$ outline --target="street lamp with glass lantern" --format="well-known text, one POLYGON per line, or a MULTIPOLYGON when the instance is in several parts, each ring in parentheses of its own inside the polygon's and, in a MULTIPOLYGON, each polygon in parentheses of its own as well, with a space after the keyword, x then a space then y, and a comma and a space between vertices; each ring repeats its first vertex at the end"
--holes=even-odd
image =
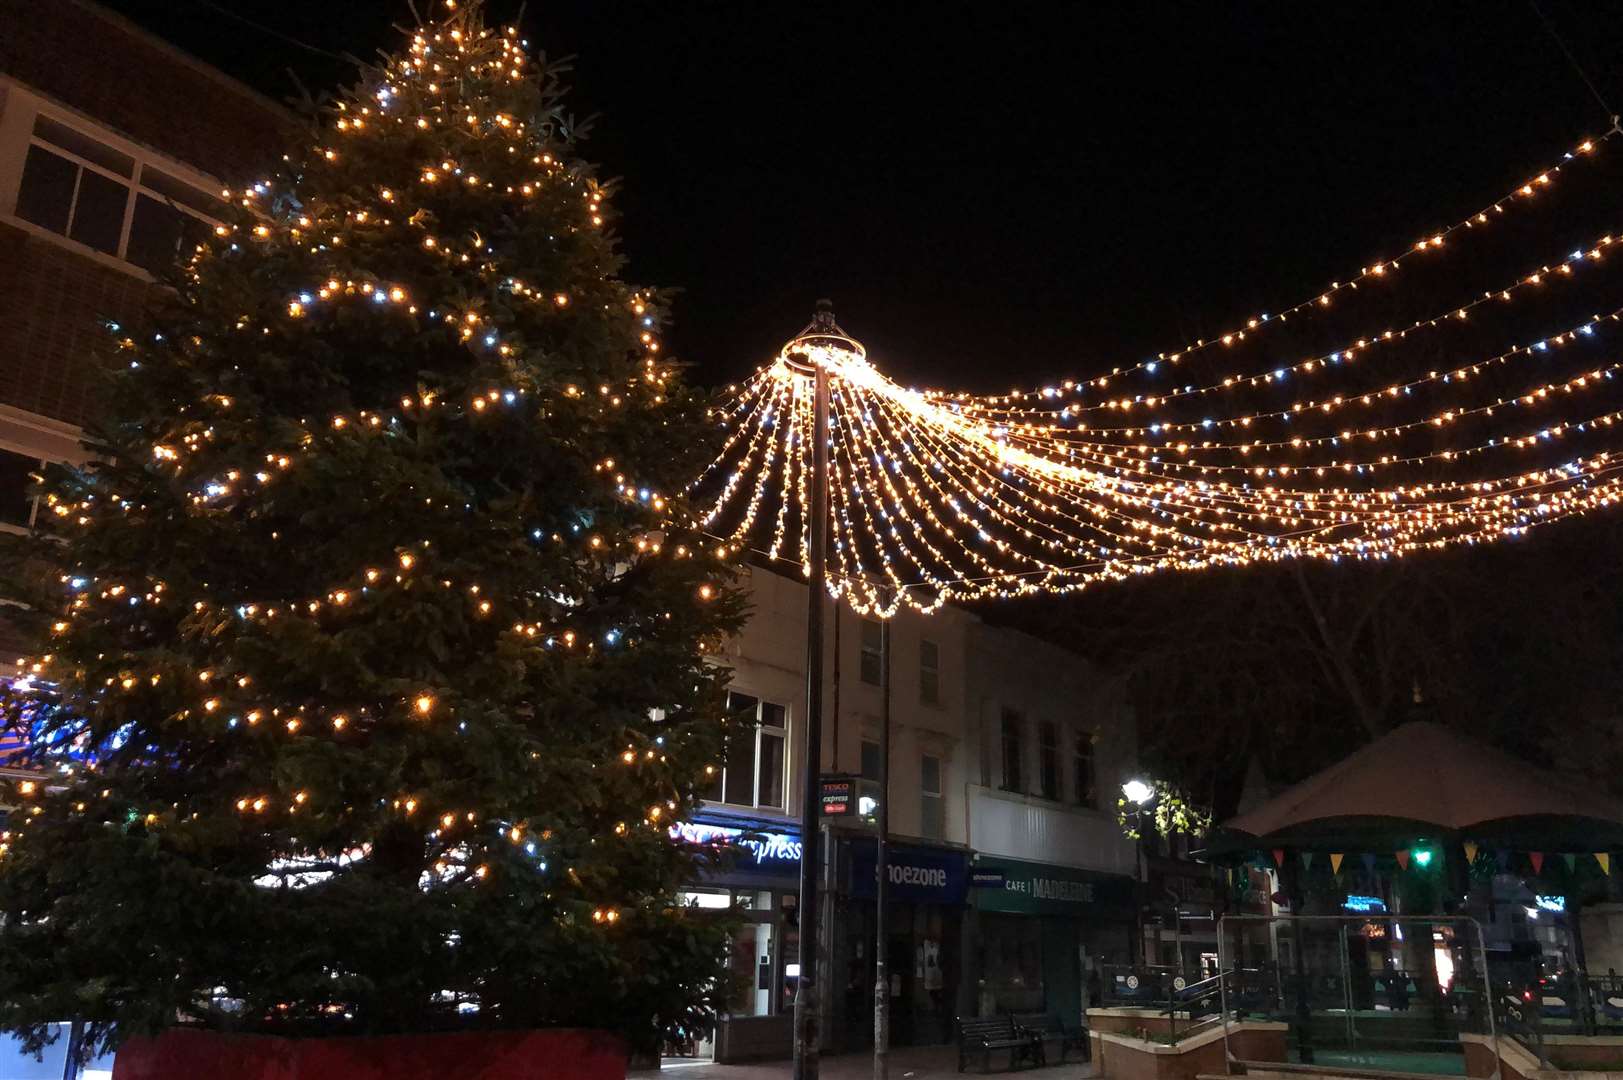
POLYGON ((1144 814, 1155 801, 1155 790, 1150 784, 1139 778, 1132 778, 1120 785, 1123 799, 1137 807, 1132 813, 1135 821, 1135 849, 1137 860, 1137 900, 1136 907, 1138 943, 1143 964, 1147 967, 1151 961, 1146 943, 1144 911, 1147 891, 1147 864, 1145 859, 1142 820, 1144 814))

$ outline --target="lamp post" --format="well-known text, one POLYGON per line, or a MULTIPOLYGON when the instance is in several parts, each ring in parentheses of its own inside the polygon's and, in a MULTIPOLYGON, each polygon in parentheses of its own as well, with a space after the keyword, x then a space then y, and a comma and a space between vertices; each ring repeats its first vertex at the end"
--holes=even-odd
POLYGON ((1133 778, 1120 785, 1123 798, 1137 807, 1134 813, 1137 836, 1135 840, 1135 851, 1137 867, 1137 892, 1136 915, 1138 942, 1143 963, 1148 966, 1149 958, 1145 938, 1146 931, 1144 913, 1147 889, 1147 867, 1143 847, 1142 814, 1155 800, 1155 792, 1152 786, 1141 779, 1133 778))
POLYGON ((888 901, 888 810, 891 726, 891 620, 886 618, 881 625, 882 689, 882 727, 880 745, 880 781, 876 844, 876 902, 874 1051, 873 1080, 888 1080, 889 1002, 888 946, 886 924, 886 909, 888 901))
POLYGON ((819 922, 819 874, 822 868, 820 766, 824 679, 823 619, 826 600, 826 558, 829 527, 829 438, 830 358, 836 351, 863 357, 863 347, 844 333, 835 321, 831 301, 819 299, 813 321, 783 349, 785 358, 798 373, 813 378, 814 406, 810 519, 808 523, 807 694, 802 779, 802 855, 799 879, 799 972, 794 1003, 794 1037, 793 1080, 817 1080, 820 1071, 819 922))

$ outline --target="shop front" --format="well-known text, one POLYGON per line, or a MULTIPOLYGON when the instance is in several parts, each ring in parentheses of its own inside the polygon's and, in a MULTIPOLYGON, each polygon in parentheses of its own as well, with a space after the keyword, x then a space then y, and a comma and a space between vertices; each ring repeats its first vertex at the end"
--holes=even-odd
POLYGON ((1009 1012, 1056 1012, 1067 1025, 1080 1025, 1084 1009, 1098 997, 1098 965, 1130 962, 1135 930, 1135 882, 1126 876, 980 854, 975 861, 971 879, 975 921, 970 962, 974 983, 973 1009, 977 1015, 988 1016, 1009 1012))
POLYGON ((872 1045, 876 947, 884 947, 890 986, 892 1046, 941 1044, 952 1040, 954 1017, 963 1012, 965 907, 968 890, 969 852, 955 847, 894 843, 887 845, 887 906, 884 944, 877 943, 877 853, 872 837, 842 839, 838 895, 834 910, 833 985, 839 994, 832 1003, 833 1045, 853 1050, 872 1045))
POLYGON ((696 845, 722 845, 732 849, 731 866, 688 886, 682 895, 685 902, 698 907, 732 911, 742 922, 729 943, 729 968, 734 991, 728 1010, 720 1017, 713 1038, 699 1031, 666 1043, 665 1056, 711 1059, 721 1063, 787 1057, 791 1053, 793 1000, 799 971, 799 935, 795 917, 801 844, 798 822, 759 820, 715 814, 671 826, 672 838, 696 845))

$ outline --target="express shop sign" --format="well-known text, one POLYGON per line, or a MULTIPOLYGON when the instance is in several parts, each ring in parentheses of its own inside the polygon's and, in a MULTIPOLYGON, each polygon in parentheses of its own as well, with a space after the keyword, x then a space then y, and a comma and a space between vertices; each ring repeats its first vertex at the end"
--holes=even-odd
POLYGON ((696 845, 719 845, 733 847, 739 851, 738 861, 741 867, 748 865, 765 869, 780 869, 798 865, 802 856, 802 842, 797 836, 785 833, 749 831, 734 827, 692 822, 678 822, 670 827, 669 833, 673 840, 696 845))

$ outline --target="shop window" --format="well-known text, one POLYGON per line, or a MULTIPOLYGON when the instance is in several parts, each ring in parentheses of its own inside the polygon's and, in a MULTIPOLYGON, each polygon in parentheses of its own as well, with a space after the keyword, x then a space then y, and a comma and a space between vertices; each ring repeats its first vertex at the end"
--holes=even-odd
POLYGON ((1096 736, 1090 731, 1076 732, 1073 763, 1073 781, 1076 801, 1081 806, 1094 809, 1098 809, 1095 745, 1096 736))
POLYGON ((704 796, 709 801, 752 808, 782 810, 786 809, 787 741, 786 707, 735 692, 728 696, 729 718, 721 765, 712 786, 704 796))
POLYGON ((979 941, 981 952, 982 983, 978 1005, 981 1015, 995 1015, 1013 1012, 1041 1012, 1045 1005, 1042 971, 1041 919, 1027 916, 983 913, 980 920, 979 941))
POLYGON ((1053 722, 1040 722, 1038 729, 1038 792, 1042 798, 1054 800, 1059 798, 1060 754, 1057 727, 1053 722))
POLYGON ((938 705, 940 700, 939 650, 935 642, 926 639, 920 641, 920 700, 923 704, 938 705))
POLYGON ((1003 709, 1001 720, 1001 738, 1003 773, 1002 786, 1005 791, 1024 792, 1022 769, 1024 718, 1015 710, 1003 709))
POLYGON ((944 803, 942 787, 942 763, 940 757, 925 753, 921 759, 921 815, 920 834, 924 839, 944 840, 944 803))
POLYGON ((861 681, 871 685, 878 686, 882 684, 882 666, 883 632, 881 624, 877 620, 861 619, 861 641, 860 674, 861 681))
POLYGON ((729 910, 733 903, 732 898, 726 890, 702 889, 680 891, 677 895, 678 903, 685 906, 709 910, 729 910))
POLYGON ((204 191, 72 127, 42 114, 37 116, 23 168, 15 210, 17 217, 107 255, 121 258, 151 272, 160 271, 201 240, 220 213, 220 202, 204 191))

